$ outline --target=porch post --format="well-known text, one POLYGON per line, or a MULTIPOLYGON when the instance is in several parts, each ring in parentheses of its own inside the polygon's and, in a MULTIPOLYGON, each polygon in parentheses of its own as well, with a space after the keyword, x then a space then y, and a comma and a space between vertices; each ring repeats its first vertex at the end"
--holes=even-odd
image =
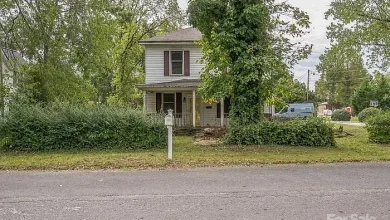
POLYGON ((219 106, 221 106, 220 110, 221 120, 221 127, 225 126, 224 125, 224 100, 222 97, 221 101, 221 105, 219 106))
POLYGON ((271 108, 272 116, 275 116, 275 106, 273 105, 271 105, 271 108))
POLYGON ((192 106, 193 104, 192 110, 193 110, 192 114, 193 118, 193 127, 196 127, 196 109, 195 111, 196 105, 196 92, 197 91, 193 90, 193 95, 192 93, 193 97, 193 101, 192 106))
POLYGON ((146 92, 144 89, 143 94, 143 109, 146 113, 147 109, 146 108, 147 104, 146 101, 147 103, 146 92))

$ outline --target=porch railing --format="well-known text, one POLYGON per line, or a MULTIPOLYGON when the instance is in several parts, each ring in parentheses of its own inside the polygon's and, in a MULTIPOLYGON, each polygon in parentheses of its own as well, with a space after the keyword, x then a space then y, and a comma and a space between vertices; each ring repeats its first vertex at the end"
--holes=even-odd
MULTIPOLYGON (((174 125, 180 127, 182 127, 192 125, 191 122, 191 114, 189 113, 175 113, 174 116, 174 125)), ((164 114, 156 113, 147 113, 147 114, 149 117, 158 118, 162 120, 164 120, 164 114)))
POLYGON ((175 112, 174 117, 175 126, 182 127, 191 125, 191 114, 189 113, 176 113, 175 112))
MULTIPOLYGON (((181 127, 192 126, 192 114, 190 113, 174 113, 174 125, 178 127, 181 127)), ((212 120, 209 126, 221 126, 221 118, 214 118, 216 119, 212 120)), ((164 114, 156 113, 149 113, 147 114, 151 117, 157 117, 162 120, 163 120, 164 116, 164 114)), ((229 116, 229 114, 224 114, 224 117, 223 122, 224 126, 227 126, 230 119, 229 116)), ((208 125, 204 125, 202 126, 206 126, 208 125)))

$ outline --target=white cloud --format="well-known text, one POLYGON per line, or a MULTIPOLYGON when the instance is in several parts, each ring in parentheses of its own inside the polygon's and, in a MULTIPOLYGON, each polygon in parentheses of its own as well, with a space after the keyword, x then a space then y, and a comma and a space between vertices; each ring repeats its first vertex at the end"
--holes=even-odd
MULTIPOLYGON (((326 37, 326 28, 330 22, 325 19, 324 13, 328 10, 331 0, 287 0, 292 5, 298 7, 309 14, 311 22, 310 34, 298 39, 298 41, 314 45, 312 54, 306 60, 302 60, 299 64, 296 65, 292 71, 297 79, 301 78, 308 70, 315 71, 315 67, 319 62, 318 57, 323 53, 326 48, 330 47, 330 41, 326 37)), ((179 5, 182 9, 186 10, 188 0, 178 0, 179 5)), ((314 82, 320 77, 317 75, 312 77, 312 80, 310 80, 310 88, 314 90, 314 82)), ((304 78, 300 81, 306 82, 308 78, 304 78)))

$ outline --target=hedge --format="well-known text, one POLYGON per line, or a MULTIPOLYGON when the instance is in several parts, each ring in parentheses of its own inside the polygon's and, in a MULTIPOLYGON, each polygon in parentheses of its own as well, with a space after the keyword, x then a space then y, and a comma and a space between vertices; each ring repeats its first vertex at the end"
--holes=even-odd
POLYGON ((320 118, 310 118, 305 120, 297 119, 286 121, 265 121, 258 124, 253 124, 245 126, 230 125, 226 139, 227 144, 251 145, 283 145, 306 146, 320 147, 327 146, 335 146, 335 139, 332 125, 320 118))
POLYGON ((369 118, 378 114, 382 111, 381 110, 373 107, 368 107, 370 108, 367 108, 361 111, 358 115, 358 119, 360 122, 364 122, 368 120, 369 118))
POLYGON ((367 128, 369 135, 369 139, 371 142, 383 144, 390 144, 390 111, 386 111, 388 112, 383 112, 372 117, 367 120, 367 128))
POLYGON ((339 109, 334 111, 333 112, 331 118, 334 121, 350 121, 351 119, 351 114, 347 111, 343 109, 339 109))
POLYGON ((93 108, 72 106, 52 107, 28 106, 16 106, 0 123, 0 130, 1 138, 5 139, 7 144, 6 148, 10 150, 39 151, 43 151, 69 149, 84 149, 93 148, 106 149, 119 148, 123 149, 156 148, 161 148, 166 146, 166 129, 162 118, 154 117, 149 117, 141 111, 126 108, 98 107, 93 108))

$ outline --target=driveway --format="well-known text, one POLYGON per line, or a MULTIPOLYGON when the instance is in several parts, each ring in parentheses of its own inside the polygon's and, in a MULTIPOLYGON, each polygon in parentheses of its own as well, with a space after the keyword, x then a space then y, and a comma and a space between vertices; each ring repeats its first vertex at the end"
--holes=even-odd
POLYGON ((340 121, 331 121, 332 123, 345 125, 358 126, 365 126, 365 123, 357 122, 340 121))
POLYGON ((302 220, 309 219, 351 219, 351 217, 363 217, 368 220, 381 220, 390 219, 390 163, 352 163, 350 164, 315 165, 284 165, 244 168, 230 168, 152 171, 102 171, 30 172, 0 172, 0 219, 117 219, 121 220, 136 219, 268 219, 302 220))

